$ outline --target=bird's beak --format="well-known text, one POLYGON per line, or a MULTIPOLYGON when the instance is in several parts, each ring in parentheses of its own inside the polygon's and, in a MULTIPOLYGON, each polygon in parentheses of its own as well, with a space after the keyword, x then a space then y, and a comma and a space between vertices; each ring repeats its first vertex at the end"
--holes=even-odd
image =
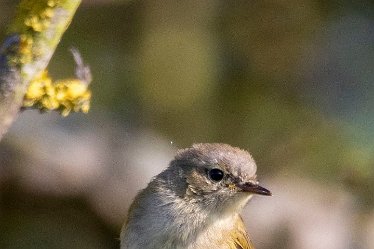
POLYGON ((240 183, 236 186, 245 192, 247 192, 255 194, 263 195, 267 196, 271 196, 272 194, 269 190, 255 183, 248 182, 244 183, 240 183))

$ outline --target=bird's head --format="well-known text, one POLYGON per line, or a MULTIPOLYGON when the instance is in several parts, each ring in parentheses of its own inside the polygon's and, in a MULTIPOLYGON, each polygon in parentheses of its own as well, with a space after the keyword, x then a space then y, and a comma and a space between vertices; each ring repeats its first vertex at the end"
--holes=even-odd
POLYGON ((178 151, 177 155, 170 165, 168 171, 173 172, 174 178, 168 182, 177 190, 177 194, 187 200, 210 210, 217 210, 225 212, 239 211, 247 202, 253 194, 266 195, 271 195, 270 191, 264 188, 259 185, 256 176, 256 164, 252 157, 247 151, 225 144, 212 144, 207 143, 203 144, 196 144, 189 148, 178 151))

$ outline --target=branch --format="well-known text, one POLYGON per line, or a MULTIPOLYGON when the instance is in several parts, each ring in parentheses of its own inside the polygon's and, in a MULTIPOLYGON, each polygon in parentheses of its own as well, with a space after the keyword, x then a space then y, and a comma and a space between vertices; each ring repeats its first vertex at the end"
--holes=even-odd
POLYGON ((47 70, 45 70, 36 77, 33 78, 30 82, 23 101, 22 110, 29 109, 37 109, 42 112, 53 111, 58 111, 63 117, 67 116, 71 112, 79 112, 88 113, 90 106, 91 92, 88 88, 92 78, 89 66, 84 64, 81 56, 77 49, 72 48, 71 51, 76 63, 75 78, 70 78, 61 80, 53 81, 49 75, 47 70))
POLYGON ((44 71, 52 56, 63 34, 69 25, 81 0, 22 0, 18 7, 17 13, 6 38, 0 51, 0 140, 17 116, 23 101, 24 96, 29 83, 33 78, 37 77, 44 71))

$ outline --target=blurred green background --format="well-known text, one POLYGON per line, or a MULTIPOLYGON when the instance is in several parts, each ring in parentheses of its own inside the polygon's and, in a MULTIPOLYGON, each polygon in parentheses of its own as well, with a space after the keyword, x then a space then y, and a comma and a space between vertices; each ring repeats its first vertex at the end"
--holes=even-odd
MULTIPOLYGON (((57 79, 73 76, 74 64, 68 48, 77 47, 93 72, 91 112, 87 115, 75 114, 63 118, 53 113, 41 115, 35 111, 23 112, 0 144, 0 248, 119 248, 118 235, 129 205, 136 192, 141 188, 171 160, 176 150, 198 142, 224 142, 249 150, 257 161, 259 179, 275 193, 273 198, 255 198, 243 212, 256 249, 278 248, 313 249, 374 248, 374 1, 264 0, 260 1, 188 0, 179 1, 165 0, 155 1, 85 0, 81 5, 70 27, 64 36, 49 66, 50 74, 57 79)), ((3 39, 18 1, 0 0, 0 34, 3 39)))

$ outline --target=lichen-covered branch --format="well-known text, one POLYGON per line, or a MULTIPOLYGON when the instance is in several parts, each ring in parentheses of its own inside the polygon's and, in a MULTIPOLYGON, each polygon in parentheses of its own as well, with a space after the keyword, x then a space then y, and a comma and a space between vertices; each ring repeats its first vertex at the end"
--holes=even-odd
POLYGON ((81 0, 22 0, 19 5, 15 18, 9 29, 7 37, 0 51, 0 140, 16 117, 20 109, 28 85, 33 78, 37 77, 44 71, 60 40, 63 34, 69 25, 81 0))
POLYGON ((83 61, 77 49, 71 49, 76 65, 76 78, 70 78, 54 81, 52 79, 49 75, 47 70, 42 71, 42 73, 32 79, 26 92, 23 103, 23 109, 37 109, 43 112, 48 111, 59 111, 62 116, 67 116, 71 112, 79 112, 88 113, 90 106, 91 92, 89 88, 89 85, 91 81, 91 73, 89 67, 83 63, 83 61))

